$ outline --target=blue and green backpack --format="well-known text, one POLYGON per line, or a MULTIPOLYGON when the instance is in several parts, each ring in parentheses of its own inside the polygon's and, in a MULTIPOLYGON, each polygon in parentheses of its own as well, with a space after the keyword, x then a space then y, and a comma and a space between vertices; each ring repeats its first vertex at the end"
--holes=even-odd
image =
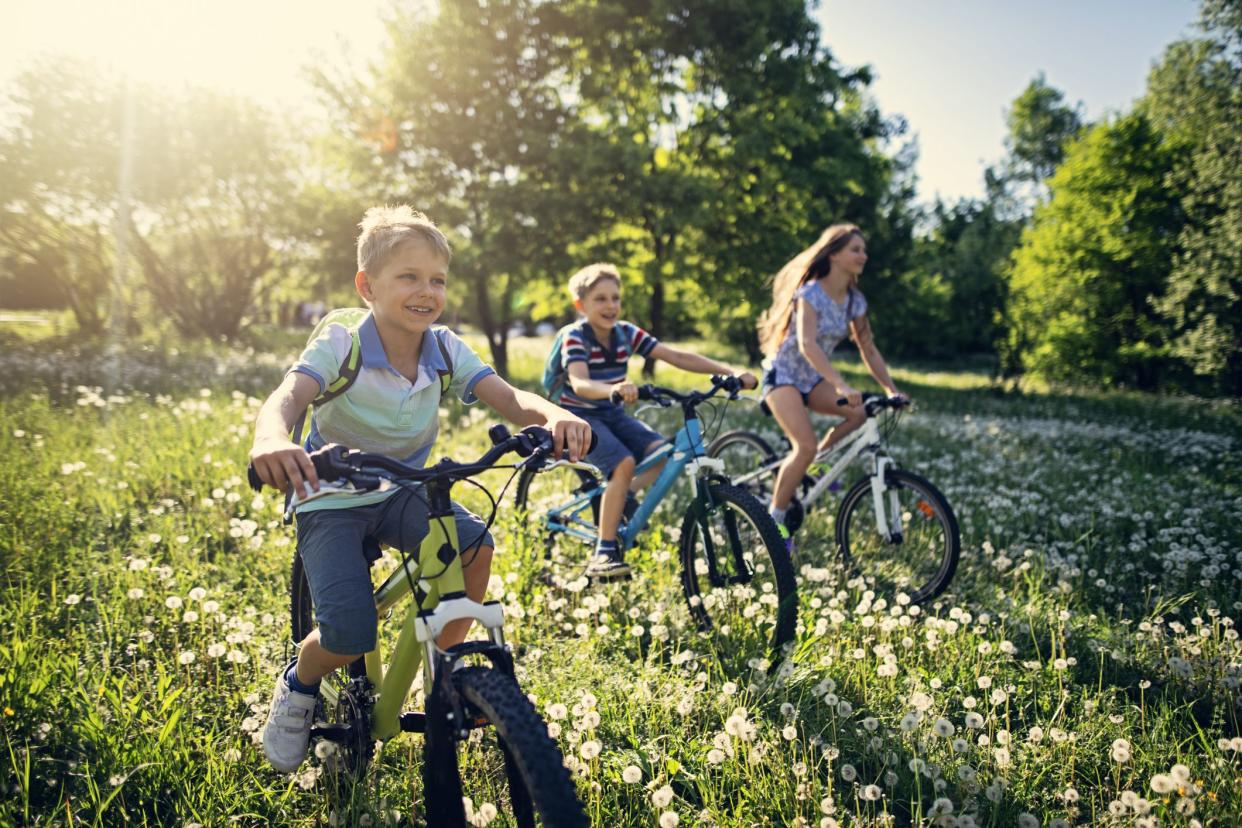
POLYGON ((569 330, 580 323, 574 322, 562 327, 555 335, 550 352, 546 360, 541 383, 549 400, 555 403, 559 403, 567 381, 567 374, 562 364, 562 351, 564 338, 569 330))
MULTIPOLYGON (((335 324, 345 327, 351 334, 350 348, 342 361, 337 378, 318 395, 296 423, 291 433, 292 442, 301 443, 308 435, 303 434, 311 409, 343 395, 358 377, 361 366, 359 327, 370 312, 368 308, 346 308, 333 310, 323 316, 315 326, 307 340, 307 345, 315 341, 328 325, 335 324)), ((453 370, 451 355, 442 335, 443 326, 432 327, 432 332, 447 368, 438 372, 442 395, 448 392, 453 370)))

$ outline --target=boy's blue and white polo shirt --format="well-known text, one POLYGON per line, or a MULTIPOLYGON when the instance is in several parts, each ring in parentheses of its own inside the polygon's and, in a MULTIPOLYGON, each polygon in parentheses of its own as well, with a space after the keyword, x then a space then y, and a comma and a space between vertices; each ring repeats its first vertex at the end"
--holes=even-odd
MULTIPOLYGON (((467 344, 446 328, 425 332, 420 353, 417 382, 412 383, 391 365, 383 348, 373 316, 369 314, 358 327, 361 365, 357 378, 343 395, 314 408, 308 440, 311 451, 329 443, 338 443, 358 450, 381 454, 420 468, 426 464, 438 434, 438 415, 441 398, 439 372, 449 369, 434 338, 438 333, 450 353, 453 370, 448 389, 468 404, 475 402, 474 388, 481 379, 494 373, 467 344)), ((321 392, 339 376, 340 366, 350 350, 353 336, 344 325, 328 325, 315 340, 309 343, 290 372, 304 373, 317 381, 321 392)), ((396 489, 364 495, 325 496, 298 507, 298 512, 359 506, 382 501, 396 489)))

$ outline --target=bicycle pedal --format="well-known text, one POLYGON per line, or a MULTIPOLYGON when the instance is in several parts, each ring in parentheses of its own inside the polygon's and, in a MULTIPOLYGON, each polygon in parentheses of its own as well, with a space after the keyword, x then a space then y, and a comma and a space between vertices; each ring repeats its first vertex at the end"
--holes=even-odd
POLYGON ((318 738, 338 743, 346 741, 350 733, 350 726, 345 724, 328 724, 323 724, 312 726, 310 733, 310 738, 318 738))
POLYGON ((632 569, 621 573, 615 574, 586 574, 588 581, 591 585, 618 583, 633 580, 634 576, 632 569))

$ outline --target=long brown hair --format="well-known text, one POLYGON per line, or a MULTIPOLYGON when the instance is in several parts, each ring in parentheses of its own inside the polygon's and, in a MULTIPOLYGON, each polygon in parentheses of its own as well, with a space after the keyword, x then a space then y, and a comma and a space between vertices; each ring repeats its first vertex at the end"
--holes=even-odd
POLYGON ((815 243, 801 252, 784 265, 773 279, 773 303, 769 310, 761 316, 758 325, 760 344, 764 353, 769 356, 774 355, 787 334, 791 323, 791 311, 795 292, 803 285, 827 275, 830 269, 830 256, 843 249, 854 235, 862 237, 861 230, 854 224, 838 224, 827 227, 815 243))

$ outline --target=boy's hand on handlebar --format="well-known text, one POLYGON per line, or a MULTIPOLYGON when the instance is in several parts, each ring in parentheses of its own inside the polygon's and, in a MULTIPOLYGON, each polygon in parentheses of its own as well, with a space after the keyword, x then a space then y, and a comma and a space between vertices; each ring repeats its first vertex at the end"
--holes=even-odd
POLYGON ((628 380, 614 386, 610 395, 610 399, 628 404, 634 404, 638 399, 639 391, 638 386, 628 380))
POLYGON ((560 458, 563 450, 568 451, 570 462, 578 462, 589 454, 591 443, 591 430, 589 424, 580 418, 567 412, 548 418, 546 426, 552 433, 554 458, 560 458))
POLYGON ((739 374, 734 374, 740 379, 743 390, 754 390, 758 385, 758 381, 756 376, 747 370, 739 374))
POLYGON ((299 491, 304 491, 304 483, 309 483, 313 491, 319 491, 319 479, 309 455, 302 447, 288 440, 265 440, 255 443, 250 453, 250 461, 262 483, 287 492, 292 485, 299 491))

